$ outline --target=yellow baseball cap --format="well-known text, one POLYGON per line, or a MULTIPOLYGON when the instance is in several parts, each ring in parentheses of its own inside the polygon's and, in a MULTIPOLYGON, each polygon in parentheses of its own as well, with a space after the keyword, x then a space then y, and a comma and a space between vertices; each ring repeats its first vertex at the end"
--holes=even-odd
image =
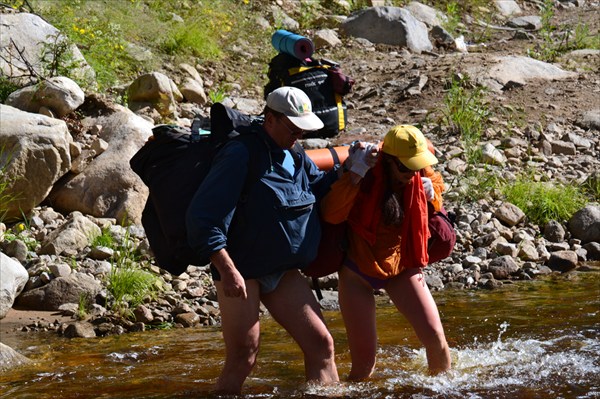
POLYGON ((398 125, 389 130, 384 139, 382 151, 387 154, 395 156, 407 167, 412 170, 419 170, 438 163, 438 159, 429 151, 427 140, 419 129, 411 125, 398 125))

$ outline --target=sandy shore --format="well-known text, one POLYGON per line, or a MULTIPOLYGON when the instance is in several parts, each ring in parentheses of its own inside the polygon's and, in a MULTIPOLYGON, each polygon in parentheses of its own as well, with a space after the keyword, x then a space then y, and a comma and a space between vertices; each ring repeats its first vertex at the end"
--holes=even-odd
POLYGON ((12 335, 13 336, 24 333, 21 331, 24 327, 29 326, 37 322, 41 323, 42 325, 55 322, 55 321, 64 322, 73 322, 75 320, 69 316, 63 316, 60 312, 54 311, 22 310, 11 308, 3 319, 0 320, 0 342, 3 342, 12 335))

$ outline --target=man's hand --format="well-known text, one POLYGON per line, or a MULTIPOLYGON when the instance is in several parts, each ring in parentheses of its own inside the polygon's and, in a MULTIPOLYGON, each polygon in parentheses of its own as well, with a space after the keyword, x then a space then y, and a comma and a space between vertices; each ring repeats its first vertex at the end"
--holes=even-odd
POLYGON ((425 177, 421 177, 422 182, 427 200, 430 201, 434 199, 434 191, 432 182, 430 178, 425 177))
POLYGON ((243 299, 247 299, 247 294, 246 290, 245 281, 237 269, 233 269, 233 273, 221 273, 221 281, 226 297, 240 297, 243 299))
POLYGON ((246 287, 244 279, 235 266, 232 260, 225 249, 221 249, 210 256, 211 263, 216 267, 221 277, 221 281, 225 295, 228 297, 240 297, 245 300, 247 297, 246 287))

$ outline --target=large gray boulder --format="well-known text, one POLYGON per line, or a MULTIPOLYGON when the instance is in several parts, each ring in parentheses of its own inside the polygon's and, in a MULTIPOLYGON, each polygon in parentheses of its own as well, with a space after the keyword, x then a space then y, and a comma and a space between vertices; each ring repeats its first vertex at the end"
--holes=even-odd
POLYGON ((21 293, 27 282, 29 277, 26 269, 17 261, 0 252, 0 319, 4 318, 8 312, 12 307, 17 296, 21 293))
POLYGON ((60 255, 64 253, 76 253, 82 251, 86 246, 90 245, 94 238, 101 234, 101 229, 93 222, 79 212, 75 211, 70 216, 68 221, 52 232, 46 237, 38 253, 39 254, 60 255))
POLYGON ((0 371, 5 371, 15 367, 21 366, 27 364, 31 362, 31 360, 22 355, 10 347, 0 342, 0 371))
POLYGON ((16 300, 17 305, 26 309, 37 310, 46 310, 50 311, 59 310, 60 306, 66 303, 79 303, 82 296, 87 296, 93 298, 101 291, 102 287, 100 282, 92 276, 84 273, 73 273, 68 276, 55 278, 45 285, 22 293, 16 300))
POLYGON ((92 160, 85 169, 76 175, 69 174, 57 184, 48 197, 54 208, 65 214, 76 211, 97 217, 106 217, 115 218, 120 224, 129 221, 137 224, 141 223, 141 216, 148 194, 148 190, 141 180, 130 168, 129 161, 134 154, 138 151, 152 134, 153 124, 122 106, 116 105, 112 111, 96 119, 91 123, 101 126, 100 138, 108 143, 108 148, 100 155, 92 160))
POLYGON ((596 204, 590 204, 585 207, 574 214, 568 222, 568 229, 573 237, 581 240, 583 244, 590 242, 600 242, 600 206, 596 204))
MULTIPOLYGON (((25 59, 36 72, 43 76, 48 76, 48 66, 53 60, 54 54, 52 50, 53 43, 61 43, 66 37, 61 35, 60 31, 37 15, 28 13, 2 13, 1 17, 0 52, 0 71, 2 75, 13 79, 20 84, 25 85, 37 82, 37 78, 31 77, 25 59), (24 60, 19 56, 17 49, 23 54, 24 60)), ((67 49, 71 57, 63 57, 62 67, 70 71, 70 77, 81 82, 86 82, 93 86, 95 85, 95 74, 93 70, 87 63, 82 54, 76 46, 70 45, 67 49)))
POLYGON ((0 104, 0 168, 4 168, 6 180, 9 184, 3 194, 15 199, 8 204, 6 220, 21 218, 23 214, 27 214, 44 200, 56 182, 70 170, 71 166, 70 145, 72 138, 64 121, 37 114, 27 113, 6 105, 0 104))
POLYGON ((429 27, 439 26, 444 24, 448 19, 448 17, 440 11, 434 8, 416 1, 411 1, 405 8, 418 20, 424 23, 429 27))
POLYGON ((157 72, 141 75, 129 86, 127 91, 129 108, 135 112, 147 106, 149 106, 157 110, 161 116, 172 118, 176 117, 176 102, 182 100, 183 96, 173 81, 164 74, 157 72))
MULTIPOLYGON (((464 71, 479 83, 486 86, 491 89, 498 91, 513 84, 521 85, 525 85, 530 81, 536 79, 548 81, 574 78, 578 76, 577 72, 566 71, 555 65, 524 56, 514 56, 502 56, 486 57, 486 62, 469 62, 468 58, 463 60, 464 71)), ((473 55, 470 57, 480 57, 480 55, 473 55)))
POLYGON ((83 90, 72 80, 66 77, 60 76, 47 79, 35 85, 25 87, 10 94, 6 101, 6 104, 25 111, 35 113, 41 113, 54 116, 60 118, 72 112, 84 103, 85 96, 83 90))
POLYGON ((428 31, 426 25, 422 22, 418 20, 406 9, 397 7, 371 7, 356 12, 352 14, 342 23, 341 28, 346 35, 366 39, 374 43, 379 43, 406 47, 415 53, 419 53, 432 50, 433 46, 428 37, 428 31))

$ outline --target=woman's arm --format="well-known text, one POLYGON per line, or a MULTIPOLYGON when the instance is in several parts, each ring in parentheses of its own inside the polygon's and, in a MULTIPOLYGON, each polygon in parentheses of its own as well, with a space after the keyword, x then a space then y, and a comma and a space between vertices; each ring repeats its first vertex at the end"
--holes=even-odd
POLYGON ((434 191, 434 198, 430 201, 433 205, 436 211, 440 210, 443 204, 442 194, 445 190, 445 186, 442 177, 440 173, 435 171, 431 166, 428 166, 423 169, 423 175, 421 176, 429 178, 432 182, 433 187, 434 191))

